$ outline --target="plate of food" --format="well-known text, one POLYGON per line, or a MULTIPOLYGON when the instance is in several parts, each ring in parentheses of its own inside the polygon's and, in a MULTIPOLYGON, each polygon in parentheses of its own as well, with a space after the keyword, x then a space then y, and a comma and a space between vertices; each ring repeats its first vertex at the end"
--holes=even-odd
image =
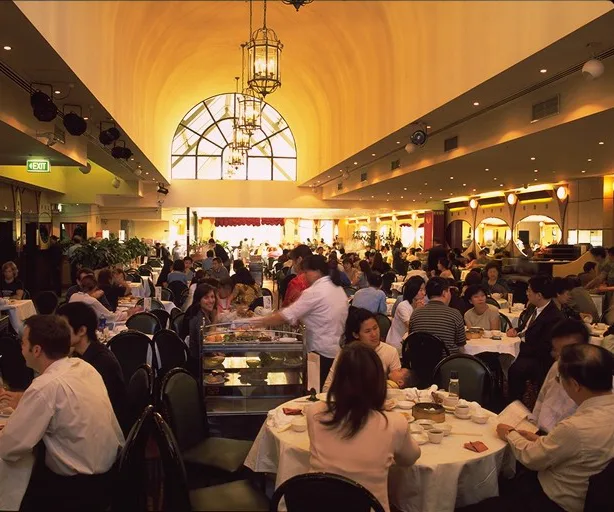
POLYGON ((277 340, 278 342, 283 343, 295 343, 298 341, 297 338, 293 337, 289 337, 285 336, 286 337, 279 337, 277 340))
POLYGON ((284 367, 293 368, 301 367, 302 365, 302 358, 299 357, 293 358, 290 357, 285 359, 282 363, 284 367))
POLYGON ((205 375, 204 380, 205 384, 212 385, 221 385, 225 383, 225 379, 224 375, 214 374, 207 374, 209 375, 205 375))
POLYGON ((212 356, 210 357, 205 357, 204 360, 204 367, 207 368, 219 368, 219 367, 223 368, 222 362, 223 363, 226 357, 222 356, 212 356))
POLYGON ((14 411, 15 410, 11 407, 5 407, 1 409, 0 410, 0 418, 7 418, 11 416, 14 411))

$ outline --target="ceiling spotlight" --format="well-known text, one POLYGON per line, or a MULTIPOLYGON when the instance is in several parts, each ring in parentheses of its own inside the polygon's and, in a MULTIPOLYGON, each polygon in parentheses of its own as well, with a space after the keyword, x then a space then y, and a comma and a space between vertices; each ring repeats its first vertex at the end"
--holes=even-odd
POLYGON ((584 77, 588 80, 592 80, 600 77, 604 72, 604 64, 600 61, 596 59, 591 59, 584 64, 582 68, 582 73, 584 77))
POLYGON ((530 160, 534 161, 536 158, 535 157, 531 157, 530 160))
POLYGON ((489 170, 489 168, 485 168, 485 171, 488 172, 489 170))
POLYGON ((7 51, 9 51, 13 48, 10 46, 6 45, 2 47, 4 48, 3 49, 7 51))
POLYGON ((85 116, 82 118, 87 121, 88 119, 89 121, 89 117, 85 116))
POLYGON ((427 135, 425 131, 421 129, 418 130, 417 130, 411 135, 410 139, 413 144, 417 146, 421 146, 425 144, 427 140, 427 135))
POLYGON ((538 169, 534 169, 534 173, 537 173, 538 171, 538 169))
POLYGON ((455 178, 452 176, 450 176, 450 180, 453 180, 455 178))
POLYGON ((587 159, 588 162, 592 162, 592 159, 590 158, 587 159))
POLYGON ((159 193, 165 195, 167 195, 169 192, 168 188, 165 187, 164 184, 160 183, 158 184, 157 193, 159 193))
POLYGON ((111 184, 112 184, 113 188, 117 189, 120 187, 121 183, 120 179, 118 177, 114 177, 111 184))
POLYGON ((354 161, 356 162, 353 162, 354 165, 358 165, 358 162, 354 161))
POLYGON ((475 106, 479 106, 480 105, 479 102, 475 101, 477 102, 473 102, 474 107, 475 106))
POLYGON ((122 143, 123 146, 118 145, 114 145, 111 151, 112 156, 117 159, 123 159, 128 160, 133 154, 131 150, 127 148, 124 141, 117 141, 122 143))
POLYGON ((404 190, 407 191, 407 187, 404 187, 404 190))
POLYGON ((602 141, 601 141, 597 144, 602 145, 606 144, 602 141))
POLYGON ((100 132, 99 137, 99 141, 104 145, 109 145, 118 140, 121 135, 120 131, 114 126, 105 130, 100 132))
POLYGON ((541 70, 540 68, 540 73, 544 74, 547 73, 547 69, 543 68, 541 70))
POLYGON ((56 90, 55 89, 54 94, 58 95, 62 93, 61 92, 60 90, 56 90))
POLYGON ((562 201, 566 199, 568 194, 567 188, 563 186, 561 186, 557 188, 556 193, 557 198, 562 201))
POLYGON ((377 155, 374 153, 373 153, 370 155, 374 157, 377 155))
POLYGON ((139 169, 136 169, 134 172, 134 173, 136 176, 140 176, 142 173, 143 172, 139 169))
POLYGON ((396 141, 396 144, 400 144, 401 142, 400 141, 396 141))
POLYGON ((63 124, 66 129, 68 133, 74 136, 79 136, 83 134, 87 129, 87 123, 81 115, 81 107, 77 105, 64 105, 63 109, 64 111, 64 115, 63 124), (66 107, 75 107, 79 109, 80 113, 78 114, 71 110, 67 113, 65 112, 66 107))
POLYGON ((31 94, 30 102, 33 109, 33 114, 39 121, 46 122, 51 122, 56 118, 58 110, 57 107, 53 102, 49 95, 46 94, 39 90, 37 90, 31 94))
POLYGON ((583 174, 587 172, 584 170, 580 172, 583 173, 583 174))

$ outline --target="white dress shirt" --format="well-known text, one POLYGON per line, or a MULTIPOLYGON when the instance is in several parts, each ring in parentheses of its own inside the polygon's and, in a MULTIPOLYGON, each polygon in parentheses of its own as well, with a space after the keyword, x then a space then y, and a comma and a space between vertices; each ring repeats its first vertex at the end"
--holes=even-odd
POLYGON ((572 415, 576 411, 577 406, 567 394, 560 383, 555 380, 558 373, 558 363, 556 360, 550 369, 540 390, 533 412, 528 418, 539 427, 542 431, 549 432, 562 420, 572 415))
MULTIPOLYGON (((399 354, 396 348, 386 343, 380 342, 375 351, 382 363, 382 364, 386 378, 390 372, 401 368, 401 364, 399 354)), ((332 364, 321 392, 327 392, 331 385, 334 375, 339 356, 339 353, 335 358, 332 364)))
POLYGON ((393 320, 386 339, 386 343, 392 346, 400 353, 401 349, 401 342, 404 336, 407 334, 409 321, 413 312, 413 308, 408 300, 403 300, 396 308, 393 320))
POLYGON ((300 320, 305 324, 307 352, 316 352, 320 355, 331 359, 335 357, 340 349, 340 341, 343 334, 348 313, 348 304, 347 297, 342 287, 336 286, 332 283, 329 276, 324 276, 307 288, 294 303, 280 311, 281 315, 292 324, 296 324, 300 320))
POLYGON ((93 308, 99 318, 105 317, 109 321, 116 322, 125 321, 127 318, 127 311, 115 312, 110 311, 95 298, 84 292, 77 292, 71 295, 69 302, 83 302, 93 308))
POLYGON ((567 512, 583 512, 589 477, 601 472, 614 457, 614 393, 588 399, 581 404, 573 415, 559 422, 549 434, 532 442, 527 440, 514 430, 509 433, 507 439, 517 460, 530 469, 538 472, 538 479, 545 494, 567 512))
POLYGON ((105 385, 99 373, 88 363, 78 358, 63 358, 51 364, 40 376, 36 378, 25 392, 15 410, 0 433, 0 459, 11 462, 17 461, 32 451, 35 445, 42 439, 46 448, 46 466, 55 473, 66 476, 78 474, 100 474, 109 470, 115 461, 119 450, 124 445, 124 438, 109 399, 105 385))

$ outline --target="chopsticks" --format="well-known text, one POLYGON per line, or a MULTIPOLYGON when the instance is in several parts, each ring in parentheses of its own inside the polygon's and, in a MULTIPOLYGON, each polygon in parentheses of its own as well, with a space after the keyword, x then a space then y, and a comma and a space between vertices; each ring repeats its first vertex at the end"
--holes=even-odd
POLYGON ((458 435, 471 436, 475 436, 480 437, 484 435, 482 433, 468 432, 456 432, 453 430, 452 430, 449 435, 458 435))

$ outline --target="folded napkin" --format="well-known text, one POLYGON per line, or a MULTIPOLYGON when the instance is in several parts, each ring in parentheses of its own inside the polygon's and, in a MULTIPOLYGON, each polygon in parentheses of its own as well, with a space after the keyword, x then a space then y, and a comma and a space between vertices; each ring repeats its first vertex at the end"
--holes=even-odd
POLYGON ((407 388, 402 390, 406 400, 410 400, 416 402, 433 402, 432 393, 438 390, 437 385, 432 385, 429 389, 419 390, 416 388, 407 388))
POLYGON ((468 442, 464 444, 464 448, 474 452, 481 453, 488 450, 488 448, 483 442, 479 441, 476 441, 472 442, 468 442))
POLYGON ((474 401, 472 402, 462 399, 460 399, 458 403, 460 404, 458 405, 467 405, 470 407, 471 411, 472 414, 476 414, 482 412, 482 408, 480 404, 474 401))
POLYGON ((268 412, 267 419, 267 426, 275 428, 281 428, 286 426, 290 424, 295 417, 294 415, 288 415, 284 414, 283 408, 278 408, 268 412))

